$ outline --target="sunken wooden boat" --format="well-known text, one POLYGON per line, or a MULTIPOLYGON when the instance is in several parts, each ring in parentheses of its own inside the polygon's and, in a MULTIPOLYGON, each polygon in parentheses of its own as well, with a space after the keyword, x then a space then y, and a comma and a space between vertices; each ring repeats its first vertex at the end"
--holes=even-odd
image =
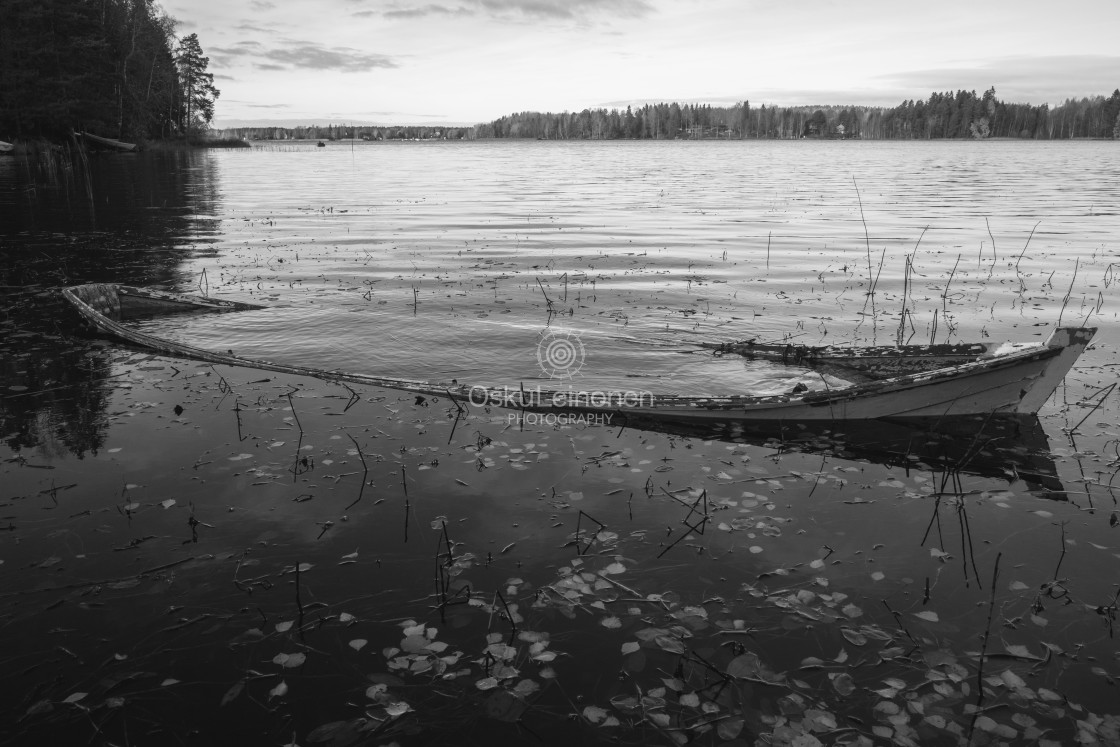
POLYGON ((143 333, 121 322, 132 313, 215 312, 266 308, 256 305, 112 284, 93 284, 65 288, 62 294, 90 324, 102 332, 159 353, 211 362, 452 398, 478 406, 493 406, 533 412, 577 413, 608 416, 600 422, 622 424, 629 418, 662 418, 675 421, 716 420, 811 421, 864 420, 887 418, 939 418, 971 415, 1036 413, 1059 385, 1096 332, 1091 328, 1058 328, 1044 341, 1028 343, 986 343, 859 348, 834 346, 814 347, 760 344, 749 342, 709 345, 714 354, 750 356, 816 369, 847 380, 848 385, 773 395, 729 394, 725 396, 661 395, 643 392, 589 392, 521 385, 500 387, 404 380, 279 363, 201 349, 143 333))
POLYGON ((108 150, 122 152, 135 152, 138 146, 135 144, 102 137, 86 132, 79 132, 78 135, 84 140, 86 144, 95 149, 108 150))

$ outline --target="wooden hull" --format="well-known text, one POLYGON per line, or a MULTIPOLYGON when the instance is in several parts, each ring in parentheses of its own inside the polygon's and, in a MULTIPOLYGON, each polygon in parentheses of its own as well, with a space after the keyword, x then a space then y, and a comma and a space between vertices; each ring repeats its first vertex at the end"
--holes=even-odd
MULTIPOLYGON (((106 284, 65 288, 63 294, 85 319, 103 332, 162 353, 219 363, 448 397, 471 404, 537 412, 580 413, 608 416, 603 422, 633 418, 664 418, 676 421, 733 420, 806 421, 866 420, 888 418, 933 418, 994 414, 1028 414, 1037 412, 1060 383, 1096 332, 1090 328, 1059 328, 1044 342, 1009 347, 1006 353, 992 345, 977 344, 965 361, 940 367, 935 355, 927 355, 921 371, 882 378, 831 390, 771 396, 732 395, 724 397, 667 396, 644 393, 594 393, 520 386, 499 388, 395 379, 249 359, 187 346, 136 331, 118 321, 128 306, 146 306, 150 314, 176 310, 225 311, 263 307, 106 284)), ((850 350, 849 359, 860 358, 860 352, 879 349, 850 350)), ((834 363, 842 364, 841 356, 834 356, 834 363)))

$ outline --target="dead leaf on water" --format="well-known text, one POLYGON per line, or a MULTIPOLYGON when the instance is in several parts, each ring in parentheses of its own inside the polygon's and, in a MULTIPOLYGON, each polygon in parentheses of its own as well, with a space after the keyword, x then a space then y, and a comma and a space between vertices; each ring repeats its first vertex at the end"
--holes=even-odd
POLYGON ((233 684, 223 696, 220 703, 220 707, 224 707, 238 697, 245 687, 246 681, 242 679, 233 684))

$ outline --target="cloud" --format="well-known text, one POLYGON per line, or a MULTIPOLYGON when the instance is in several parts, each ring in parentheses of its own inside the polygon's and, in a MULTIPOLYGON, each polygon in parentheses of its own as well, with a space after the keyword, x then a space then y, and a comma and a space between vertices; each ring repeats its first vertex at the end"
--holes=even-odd
POLYGON ((495 15, 517 14, 531 18, 573 19, 592 14, 599 14, 632 18, 646 15, 653 11, 652 5, 645 0, 474 0, 483 8, 495 15))
POLYGON ((285 70, 295 68, 318 70, 333 70, 341 72, 362 72, 377 68, 397 68, 397 62, 387 55, 366 52, 348 47, 329 47, 302 40, 287 40, 283 45, 266 48, 259 42, 249 40, 239 42, 231 46, 212 48, 211 53, 218 64, 229 67, 237 57, 250 58, 256 68, 264 70, 285 70))
POLYGON ((306 42, 301 42, 296 46, 273 49, 266 51, 263 56, 277 63, 289 65, 293 67, 317 70, 336 70, 342 72, 363 72, 375 68, 395 68, 399 65, 390 57, 375 53, 366 53, 355 49, 344 47, 329 48, 306 42))
MULTIPOLYGON (((461 4, 454 6, 432 3, 413 6, 398 6, 380 13, 385 19, 406 20, 440 16, 484 14, 499 20, 572 20, 585 21, 593 15, 629 18, 644 17, 655 10, 649 0, 464 0, 461 4)), ((372 16, 376 11, 361 11, 353 15, 372 16)))
POLYGON ((258 41, 247 40, 238 42, 232 46, 226 47, 211 47, 209 51, 213 54, 236 56, 255 54, 259 52, 261 45, 258 41))
MULTIPOLYGON (((388 19, 413 19, 434 16, 465 15, 473 15, 475 11, 462 7, 454 8, 433 4, 428 4, 420 7, 390 10, 379 14, 388 19)), ((376 11, 365 11, 353 14, 359 16, 375 15, 376 11)))
POLYGON ((274 2, 270 2, 266 0, 251 0, 250 4, 253 9, 258 10, 269 10, 275 8, 276 6, 274 2))
POLYGON ((234 27, 240 31, 247 31, 268 34, 274 33, 275 30, 264 27, 248 23, 242 23, 234 27))

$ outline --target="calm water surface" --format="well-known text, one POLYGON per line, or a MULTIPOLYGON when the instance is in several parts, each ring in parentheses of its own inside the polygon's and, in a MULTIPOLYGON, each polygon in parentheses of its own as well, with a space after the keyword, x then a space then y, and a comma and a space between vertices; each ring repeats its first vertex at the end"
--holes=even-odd
POLYGON ((1115 395, 1120 216, 1120 160, 1114 143, 433 142, 257 145, 254 149, 95 158, 88 170, 0 159, 0 236, 4 294, 0 426, 5 533, 0 536, 0 598, 6 635, 28 645, 5 655, 9 741, 198 739, 210 743, 426 743, 516 740, 698 743, 941 743, 1074 741, 1080 719, 1106 744, 1117 727, 1110 683, 1120 670, 1113 634, 1120 563, 1115 497, 1120 411, 1115 395), (885 426, 746 432, 513 423, 505 412, 458 411, 447 402, 160 358, 83 335, 54 292, 61 285, 93 281, 123 282, 268 304, 267 311, 145 322, 153 333, 246 356, 414 379, 711 393, 821 385, 814 377, 700 353, 694 342, 756 338, 813 344, 1037 338, 1060 321, 1099 327, 1097 341, 1036 420, 958 424, 947 436, 885 426), (542 370, 537 350, 551 333, 581 343, 577 367, 542 370))

